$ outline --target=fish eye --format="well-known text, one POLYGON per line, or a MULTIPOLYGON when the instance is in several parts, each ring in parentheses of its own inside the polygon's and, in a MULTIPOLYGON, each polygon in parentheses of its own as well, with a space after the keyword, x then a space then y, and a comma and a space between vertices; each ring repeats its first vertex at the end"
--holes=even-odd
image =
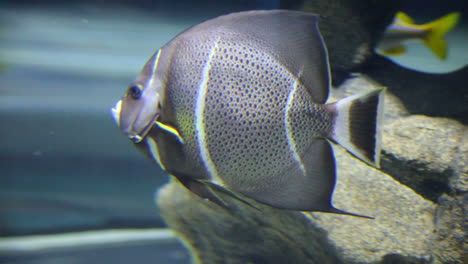
POLYGON ((143 90, 141 85, 140 84, 136 84, 134 85, 133 85, 128 88, 128 92, 127 92, 132 98, 136 100, 140 98, 142 94, 142 90, 143 90))

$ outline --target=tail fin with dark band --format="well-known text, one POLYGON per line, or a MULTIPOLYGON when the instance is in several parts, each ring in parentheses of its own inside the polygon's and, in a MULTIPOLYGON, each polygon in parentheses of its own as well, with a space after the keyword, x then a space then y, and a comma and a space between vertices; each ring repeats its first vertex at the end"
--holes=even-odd
POLYGON ((330 138, 337 142, 358 158, 373 166, 380 167, 381 135, 381 126, 383 114, 383 101, 384 89, 380 89, 361 95, 351 96, 343 99, 331 105, 331 110, 335 112, 336 116, 333 129, 330 138))

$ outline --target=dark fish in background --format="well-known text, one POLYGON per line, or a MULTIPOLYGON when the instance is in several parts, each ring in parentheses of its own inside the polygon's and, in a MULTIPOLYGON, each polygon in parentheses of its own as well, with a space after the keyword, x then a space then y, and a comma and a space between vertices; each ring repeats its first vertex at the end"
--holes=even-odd
POLYGON ((382 35, 386 28, 392 21, 396 12, 402 8, 406 0, 381 1, 371 0, 298 0, 292 1, 281 1, 280 7, 284 9, 297 9, 303 11, 311 12, 326 17, 320 23, 320 29, 328 48, 329 59, 332 71, 333 85, 338 86, 345 79, 349 77, 349 72, 353 72, 360 71, 360 67, 369 59, 373 56, 375 47, 382 37, 382 35))
POLYGON ((395 16, 394 21, 387 28, 381 40, 376 48, 377 52, 383 55, 392 56, 396 56, 405 54, 406 50, 403 42, 413 39, 419 39, 441 60, 445 60, 447 55, 447 44, 444 36, 456 26, 460 17, 460 13, 454 12, 448 14, 440 18, 425 24, 419 25, 414 23, 413 19, 403 12, 398 12, 395 16))
POLYGON ((197 25, 180 34, 156 52, 144 67, 141 73, 130 86, 124 96, 111 111, 122 132, 128 136, 136 146, 193 192, 222 206, 227 206, 216 192, 220 190, 246 202, 239 194, 277 208, 305 211, 319 211, 355 215, 332 207, 331 199, 336 179, 335 161, 330 141, 340 144, 357 157, 370 165, 379 166, 381 138, 379 126, 382 116, 383 90, 378 90, 362 95, 349 97, 334 103, 326 104, 330 87, 330 73, 326 47, 318 28, 319 16, 310 13, 294 11, 275 10, 234 13, 216 18, 197 25))

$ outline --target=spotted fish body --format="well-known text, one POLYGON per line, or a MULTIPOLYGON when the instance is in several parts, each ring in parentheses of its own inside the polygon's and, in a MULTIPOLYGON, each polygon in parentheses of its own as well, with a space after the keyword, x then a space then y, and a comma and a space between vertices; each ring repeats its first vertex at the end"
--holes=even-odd
POLYGON ((378 112, 381 107, 381 92, 377 91, 360 97, 353 97, 331 104, 325 104, 328 96, 330 81, 327 51, 318 27, 318 16, 309 13, 276 10, 272 11, 256 11, 236 13, 216 18, 195 26, 180 34, 159 50, 148 62, 127 93, 113 110, 115 118, 120 127, 135 143, 142 150, 170 174, 176 177, 188 188, 200 196, 222 204, 213 187, 220 186, 234 196, 240 194, 266 204, 284 209, 346 213, 333 207, 330 201, 335 182, 335 167, 333 153, 328 140, 339 142, 357 156, 371 164, 378 164, 379 155, 378 112), (365 140, 353 139, 350 135, 356 133, 347 126, 353 114, 351 110, 355 106, 360 116, 355 124, 359 125, 362 118, 370 117, 366 123, 365 140))

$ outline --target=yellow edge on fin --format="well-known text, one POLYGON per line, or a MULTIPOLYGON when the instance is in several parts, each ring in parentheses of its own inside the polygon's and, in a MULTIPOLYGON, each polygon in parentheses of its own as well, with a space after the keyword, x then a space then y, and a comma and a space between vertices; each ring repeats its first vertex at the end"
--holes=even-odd
POLYGON ((155 121, 155 124, 162 129, 176 136, 180 143, 184 143, 184 141, 179 132, 173 127, 165 124, 159 121, 155 121))

